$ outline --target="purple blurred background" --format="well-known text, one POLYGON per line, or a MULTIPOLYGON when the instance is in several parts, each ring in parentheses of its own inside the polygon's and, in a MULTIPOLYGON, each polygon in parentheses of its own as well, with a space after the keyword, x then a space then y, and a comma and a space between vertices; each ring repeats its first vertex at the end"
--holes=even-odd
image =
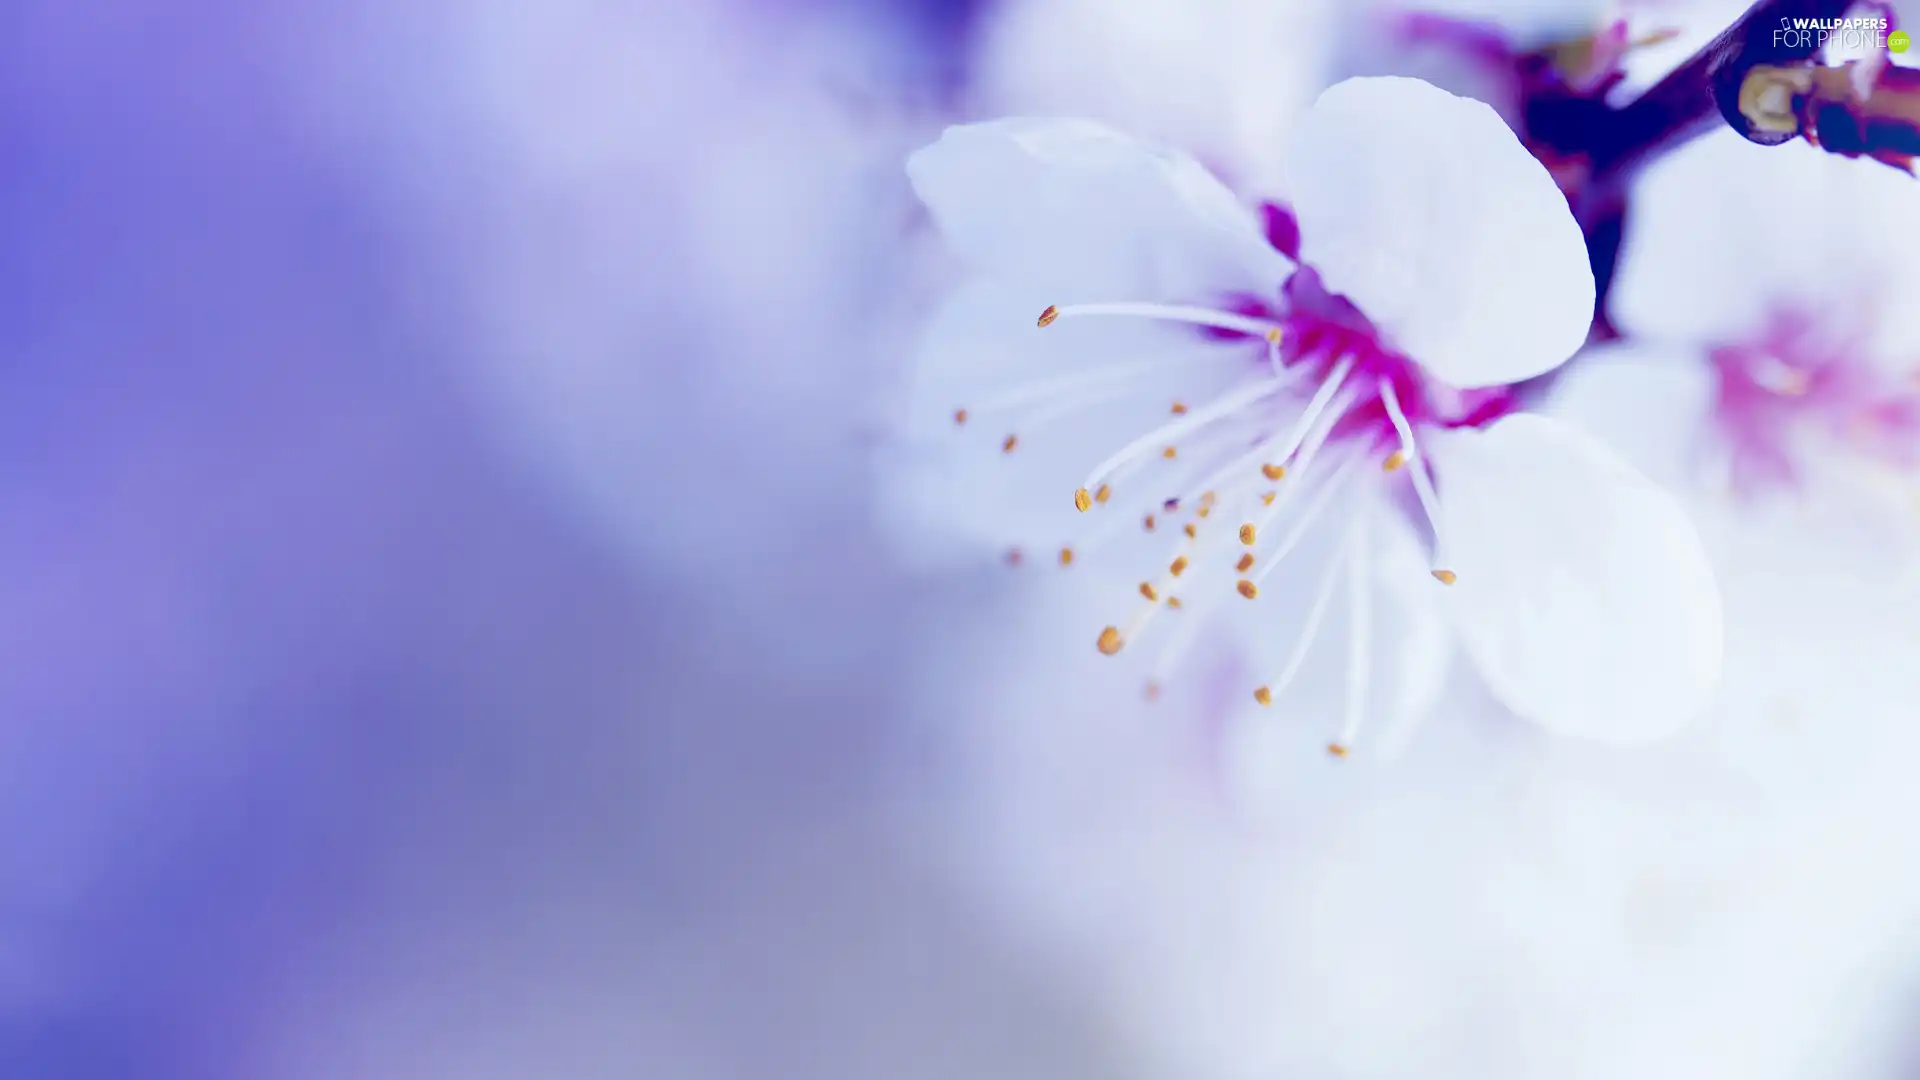
POLYGON ((911 787, 922 749, 898 718, 902 636, 931 602, 880 569, 867 511, 864 339, 893 272, 878 255, 910 220, 897 150, 937 120, 967 16, 964 4, 814 6, 62 4, 12 5, 4 49, 4 345, 0 709, 0 1074, 9 1077, 976 1076, 986 1072, 1104 1073, 1062 1005, 909 857, 887 807, 911 787), (865 222, 874 251, 826 241, 850 212, 865 222), (738 171, 774 132, 794 161, 738 171), (767 282, 790 282, 797 296, 757 299, 767 282))
MULTIPOLYGON (((1053 70, 1048 27, 1088 21, 1079 2, 963 3, 581 0, 242 5, 20 1, 0 26, 0 627, 0 1080, 488 1080, 511 1077, 835 1080, 1460 1075, 1618 1075, 1623 1060, 1684 1076, 1897 1076, 1913 979, 1905 798, 1836 798, 1771 848, 1745 788, 1686 755, 1613 758, 1557 748, 1467 693, 1403 773, 1326 772, 1322 755, 1284 745, 1268 781, 1290 817, 1250 824, 1193 782, 1221 732, 1146 718, 1135 688, 1095 675, 1070 580, 1042 588, 1000 572, 911 573, 884 541, 873 470, 892 388, 948 275, 903 179, 903 156, 970 108, 1108 108, 1180 129, 1194 103, 1243 96, 1194 130, 1232 143, 1309 101, 1332 40, 1299 33, 1276 5, 1144 3, 1053 70), (1269 46, 1294 66, 1232 70, 1269 46)), ((1863 758, 1817 716, 1809 741, 1757 742, 1796 780, 1863 758)), ((1508 13, 1588 19, 1584 1, 1485 0, 1508 13)))

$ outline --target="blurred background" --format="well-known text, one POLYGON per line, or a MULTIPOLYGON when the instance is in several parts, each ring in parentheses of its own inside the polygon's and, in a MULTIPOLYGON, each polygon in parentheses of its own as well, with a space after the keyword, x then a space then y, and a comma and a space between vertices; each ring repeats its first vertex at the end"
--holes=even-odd
MULTIPOLYGON (((1190 778, 1195 734, 1138 708, 1136 686, 1101 686, 1065 586, 976 569, 926 571, 888 546, 871 469, 919 325, 955 272, 927 236, 900 162, 952 120, 1022 109, 1112 110, 1149 128, 1195 117, 1199 154, 1260 140, 1329 79, 1335 3, 1081 6, 1056 0, 777 0, 88 4, 15 0, 0 45, 0 1035, 0 1078, 784 1078, 1917 1075, 1906 1031, 1919 1010, 1904 803, 1861 803, 1764 843, 1748 835, 1765 815, 1691 761, 1562 758, 1463 687, 1404 772, 1281 770, 1287 795, 1251 818, 1221 811, 1190 778)), ((1513 4, 1516 14, 1591 26, 1597 5, 1513 4)))

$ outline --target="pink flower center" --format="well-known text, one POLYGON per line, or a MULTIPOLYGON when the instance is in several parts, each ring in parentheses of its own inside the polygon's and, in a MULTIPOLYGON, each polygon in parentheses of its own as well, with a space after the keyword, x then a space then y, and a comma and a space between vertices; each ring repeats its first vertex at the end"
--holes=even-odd
POLYGON ((1823 333, 1817 319, 1785 309, 1752 341, 1715 347, 1709 354, 1716 382, 1713 418, 1730 443, 1733 486, 1738 494, 1751 497, 1768 489, 1796 487, 1802 479, 1798 457, 1806 437, 1821 439, 1847 452, 1905 472, 1920 465, 1920 385, 1894 377, 1871 362, 1858 335, 1837 338, 1823 333))
MULTIPOLYGON (((1346 297, 1327 290, 1317 270, 1302 263, 1271 300, 1253 295, 1230 296, 1222 306, 1236 314, 1281 326, 1280 359, 1285 370, 1305 372, 1306 380, 1317 384, 1331 377, 1337 364, 1348 363, 1347 380, 1360 385, 1390 385, 1406 420, 1416 429, 1482 428, 1514 410, 1518 401, 1511 388, 1459 391, 1428 376, 1416 362, 1386 342, 1384 334, 1346 297)), ((1330 439, 1336 442, 1361 442, 1390 453, 1400 439, 1381 394, 1360 397, 1334 426, 1330 439)), ((1286 207, 1270 202, 1261 207, 1268 240, 1277 250, 1299 264, 1300 234, 1296 219, 1286 207)), ((1248 339, 1249 335, 1231 329, 1205 328, 1203 333, 1220 340, 1248 339)))

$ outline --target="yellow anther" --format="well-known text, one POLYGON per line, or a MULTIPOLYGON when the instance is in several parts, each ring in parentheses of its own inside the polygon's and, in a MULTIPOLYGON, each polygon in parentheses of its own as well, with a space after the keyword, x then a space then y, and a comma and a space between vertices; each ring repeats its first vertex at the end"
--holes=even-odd
POLYGON ((1187 556, 1179 556, 1170 564, 1169 569, 1170 574, 1175 577, 1181 576, 1189 564, 1187 556))
POLYGON ((1103 505, 1107 503, 1111 496, 1111 490, 1110 485, 1102 484, 1096 492, 1094 497, 1096 502, 1103 505))
POLYGON ((1258 594, 1257 588, 1251 580, 1245 579, 1241 579, 1236 586, 1238 592, 1244 597, 1251 600, 1256 598, 1258 594))
POLYGON ((1383 462, 1383 471, 1393 472, 1403 467, 1408 462, 1407 453, 1403 450, 1396 450, 1383 462))
POLYGON ((1244 545, 1251 546, 1255 544, 1256 540, 1256 529, 1253 524, 1248 523, 1240 526, 1238 533, 1240 542, 1244 545))
POLYGON ((1254 692, 1254 698, 1261 706, 1271 706, 1272 696, 1270 689, 1265 686, 1260 686, 1254 692))
POLYGON ((1116 627, 1108 626, 1102 630, 1097 640, 1097 648, 1102 654, 1111 656, 1119 652, 1124 643, 1120 633, 1116 627))
POLYGON ((1062 567, 1070 566, 1074 560, 1074 550, 1070 547, 1062 547, 1059 553, 1059 562, 1062 567))
POLYGON ((1049 326, 1057 319, 1059 314, 1057 306, 1049 305, 1041 314, 1037 321, 1037 325, 1042 328, 1049 326))
POLYGON ((1144 598, 1149 601, 1158 601, 1158 593, 1150 582, 1142 582, 1139 587, 1139 591, 1144 598))
POLYGON ((1286 474, 1286 470, 1284 466, 1269 463, 1262 466, 1261 470, 1263 475, 1270 480, 1277 481, 1284 478, 1286 474))
POLYGON ((1015 451, 1018 444, 1018 436, 1009 434, 1003 442, 1003 452, 1009 454, 1015 451))
POLYGON ((1078 488, 1074 494, 1074 505, 1078 511, 1085 512, 1091 509, 1092 499, 1088 492, 1085 488, 1078 488))
POLYGON ((1453 585, 1458 579, 1457 574, 1450 570, 1441 569, 1432 571, 1432 576, 1441 583, 1447 585, 1453 585))
POLYGON ((1254 565, 1255 559, 1251 553, 1244 553, 1236 565, 1237 572, 1244 573, 1254 565))

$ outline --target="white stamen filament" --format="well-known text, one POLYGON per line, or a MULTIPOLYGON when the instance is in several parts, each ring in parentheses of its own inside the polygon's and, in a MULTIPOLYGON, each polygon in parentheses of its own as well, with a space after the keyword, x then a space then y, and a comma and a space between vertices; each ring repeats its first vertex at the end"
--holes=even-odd
POLYGON ((1348 456, 1322 484, 1315 494, 1313 499, 1295 521, 1281 542, 1270 554, 1262 555, 1258 570, 1252 579, 1256 586, 1261 585, 1298 545, 1323 511, 1331 502, 1335 494, 1342 489, 1349 474, 1365 458, 1359 452, 1348 456))
POLYGON ((1276 324, 1232 313, 1194 306, 1123 302, 1061 305, 1050 309, 1055 319, 1103 315, 1139 317, 1184 323, 1262 337, 1280 328, 1276 324))
POLYGON ((969 403, 969 416, 984 417, 1034 404, 1082 390, 1104 389, 1113 384, 1134 385, 1144 376, 1162 371, 1170 373, 1181 370, 1185 365, 1168 363, 1164 360, 1148 360, 1121 367, 1068 374, 1030 383, 993 398, 976 403, 969 403))
POLYGON ((1353 538, 1359 523, 1357 518, 1347 537, 1336 550, 1313 600, 1298 637, 1285 662, 1281 672, 1267 687, 1271 696, 1276 697, 1284 693, 1298 675, 1318 636, 1348 562, 1353 554, 1353 538))
POLYGON ((1351 749, 1359 732, 1366 711, 1371 655, 1371 567, 1368 555, 1369 535, 1368 526, 1370 515, 1363 503, 1357 514, 1347 565, 1350 610, 1345 717, 1337 745, 1344 749, 1351 749))
POLYGON ((1428 521, 1434 540, 1433 550, 1437 559, 1444 547, 1437 510, 1438 502, 1423 460, 1414 441, 1412 429, 1402 409, 1390 380, 1383 379, 1380 383, 1381 399, 1390 420, 1400 440, 1400 449, 1407 456, 1405 467, 1409 473, 1417 498, 1428 521))
POLYGON ((1067 418, 1112 401, 1136 389, 1137 384, 1122 382, 1092 386, 1083 394, 1052 402, 1047 406, 1020 418, 1014 426, 1023 436, 1056 421, 1067 418))
POLYGON ((1113 472, 1140 454, 1176 445, 1179 438, 1238 411, 1262 399, 1287 389, 1291 384, 1286 380, 1264 377, 1249 385, 1215 400, 1134 440, 1102 462, 1091 472, 1081 486, 1091 490, 1109 478, 1113 472))
MULTIPOLYGON (((1244 458, 1223 468, 1198 488, 1203 491, 1218 487, 1221 477, 1245 464, 1251 472, 1251 465, 1257 462, 1285 465, 1297 474, 1303 474, 1339 420, 1352 405, 1354 394, 1344 394, 1335 399, 1353 365, 1352 358, 1346 357, 1337 363, 1284 437, 1260 440, 1244 458), (1280 447, 1279 453, 1269 454, 1268 449, 1276 445, 1280 447)), ((1281 500, 1264 514, 1261 522, 1268 523, 1289 504, 1298 488, 1297 484, 1288 488, 1281 500)), ((1247 494, 1264 485, 1247 477, 1229 486, 1230 495, 1247 494)), ((1188 497, 1192 492, 1183 492, 1182 497, 1188 497)))

